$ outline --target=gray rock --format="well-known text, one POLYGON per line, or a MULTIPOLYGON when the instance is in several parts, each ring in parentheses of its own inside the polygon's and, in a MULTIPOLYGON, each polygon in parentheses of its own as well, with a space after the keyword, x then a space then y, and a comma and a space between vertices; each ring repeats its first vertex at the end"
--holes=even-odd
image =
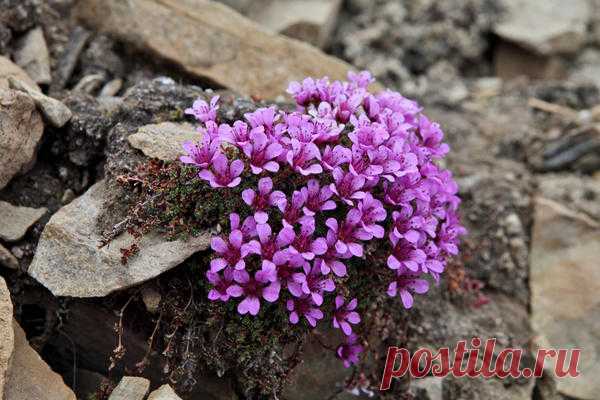
POLYGON ((456 378, 452 376, 448 376, 443 383, 443 400, 476 400, 483 399, 506 400, 531 400, 532 398, 535 380, 532 379, 510 385, 508 387, 505 380, 494 378, 486 379, 481 377, 473 378, 456 378))
POLYGON ((306 44, 267 32, 251 21, 222 4, 205 0, 176 0, 164 1, 132 0, 125 2, 118 0, 85 0, 77 3, 76 13, 84 23, 98 30, 128 42, 139 48, 156 54, 177 64, 190 74, 208 78, 223 86, 246 95, 255 95, 269 100, 285 93, 289 81, 301 79, 307 76, 328 76, 332 79, 344 78, 351 66, 306 44), (191 45, 190 38, 208 38, 191 45), (170 26, 168 35, 164 34, 163 26, 170 26))
POLYGON ((58 100, 45 95, 26 83, 12 77, 8 78, 11 88, 27 93, 33 100, 38 108, 49 123, 55 127, 59 128, 65 125, 71 118, 72 114, 68 107, 58 100))
POLYGON ((19 263, 17 259, 10 251, 0 244, 0 265, 15 270, 19 268, 19 263))
POLYGON ((123 85, 123 80, 119 78, 110 81, 105 84, 101 90, 99 94, 100 97, 111 97, 116 95, 121 89, 123 85))
POLYGON ((437 377, 424 377, 426 378, 412 380, 410 384, 410 390, 414 395, 415 399, 420 400, 442 400, 442 384, 443 378, 437 377))
POLYGON ((535 219, 532 236, 530 284, 531 290, 531 318, 532 326, 537 335, 537 345, 545 348, 566 349, 578 348, 582 350, 579 368, 581 375, 576 378, 566 377, 557 380, 557 390, 567 396, 579 399, 595 399, 600 390, 600 383, 597 378, 600 374, 600 302, 597 294, 600 290, 600 270, 598 266, 598 254, 600 254, 600 223, 583 214, 566 207, 560 203, 540 197, 536 200, 535 211, 535 219))
POLYGON ((130 145, 135 148, 141 150, 146 156, 168 161, 175 160, 183 153, 182 144, 187 141, 198 141, 201 137, 195 127, 187 123, 182 123, 162 122, 164 123, 146 125, 139 128, 137 132, 131 135, 127 138, 130 145))
POLYGON ((50 290, 55 296, 88 297, 104 296, 116 290, 123 289, 146 281, 178 265, 194 253, 208 248, 210 237, 208 232, 187 241, 180 240, 169 241, 161 235, 150 233, 143 236, 139 243, 140 252, 131 257, 126 265, 121 264, 121 248, 127 248, 134 240, 128 233, 121 234, 108 245, 102 248, 98 248, 101 238, 98 220, 106 211, 106 207, 110 207, 106 199, 110 196, 103 180, 93 186, 83 195, 62 208, 51 217, 42 234, 33 260, 29 268, 29 274, 50 290))
POLYGON ((147 400, 182 400, 167 383, 158 389, 152 392, 149 396, 147 400))
POLYGON ((37 209, 33 208, 15 206, 9 203, 0 200, 0 221, 3 221, 0 225, 0 239, 12 242, 20 240, 31 226, 47 212, 47 208, 41 208, 37 209))
POLYGON ((108 400, 143 400, 148 392, 150 384, 150 381, 144 378, 138 377, 123 377, 119 384, 113 391, 110 396, 108 400))
POLYGON ((34 103, 30 97, 17 91, 7 90, 1 90, 1 76, 0 79, 0 189, 6 186, 13 176, 26 172, 33 166, 44 128, 41 116, 36 109, 34 103))
POLYGON ((263 26, 275 32, 300 40, 307 42, 322 48, 326 46, 331 38, 341 4, 341 0, 303 0, 299 1, 291 0, 265 0, 253 2, 245 14, 263 26))
POLYGON ((29 345, 24 332, 16 321, 13 321, 14 328, 15 346, 12 359, 10 363, 8 378, 4 388, 5 392, 5 399, 50 400, 76 400, 76 396, 65 384, 61 376, 54 372, 50 368, 33 348, 29 345))
POLYGON ((6 283, 2 277, 0 277, 0 399, 5 399, 4 394, 4 388, 8 372, 10 362, 14 349, 13 309, 11 298, 6 283))
POLYGON ((91 94, 97 90, 104 82, 106 78, 104 74, 96 73, 97 74, 92 74, 82 77, 78 83, 74 87, 72 90, 75 92, 82 92, 86 93, 91 94))
POLYGON ((49 54, 42 28, 38 27, 27 32, 19 42, 14 55, 15 63, 25 70, 30 77, 38 84, 49 84, 51 81, 51 74, 50 69, 49 54))
POLYGON ((568 6, 561 0, 532 1, 528 0, 503 0, 506 11, 503 21, 494 27, 494 32, 502 38, 541 54, 574 53, 584 44, 587 23, 591 13, 589 1, 583 0, 575 0, 569 1, 568 6))
POLYGON ((26 72, 6 57, 0 55, 0 89, 9 89, 8 77, 13 77, 17 79, 27 83, 30 87, 34 88, 39 91, 40 90, 36 83, 32 80, 26 72))

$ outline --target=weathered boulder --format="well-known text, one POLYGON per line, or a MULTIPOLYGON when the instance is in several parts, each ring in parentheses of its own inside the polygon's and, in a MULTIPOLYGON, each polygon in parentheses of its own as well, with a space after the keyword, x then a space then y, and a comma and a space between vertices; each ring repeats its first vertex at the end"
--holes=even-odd
POLYGON ((221 85, 245 95, 253 95, 265 98, 274 98, 284 93, 289 81, 311 76, 320 77, 326 75, 333 79, 345 78, 349 65, 324 53, 309 45, 265 31, 257 24, 242 16, 223 4, 205 0, 132 0, 125 2, 117 0, 85 0, 78 2, 76 12, 84 23, 128 42, 143 50, 151 52, 182 67, 185 71, 200 77, 208 78, 221 85))
POLYGON ((15 206, 7 202, 0 201, 0 230, 0 239, 13 242, 21 239, 29 228, 47 212, 47 208, 35 208, 15 206))
POLYGON ((76 397, 72 390, 65 385, 61 376, 56 373, 47 365, 33 348, 29 344, 26 338, 25 333, 17 323, 13 322, 14 328, 15 346, 12 359, 10 363, 9 372, 5 388, 5 400, 17 399, 38 400, 76 400, 76 397))
POLYGON ((514 43, 541 54, 576 53, 584 43, 587 24, 590 17, 590 3, 585 0, 575 0, 569 1, 568 6, 563 0, 532 1, 528 0, 502 0, 506 13, 502 22, 495 26, 494 32, 503 39, 514 43))
POLYGON ((182 400, 169 385, 165 384, 158 389, 152 392, 149 396, 147 400, 182 400))
POLYGON ((548 348, 563 349, 582 349, 579 367, 581 374, 578 378, 557 378, 557 387, 559 392, 567 396, 579 399, 595 399, 600 389, 600 384, 597 378, 600 373, 600 301, 597 295, 600 290, 600 269, 598 269, 598 256, 600 252, 600 223, 586 215, 547 198, 539 197, 536 201, 530 260, 531 314, 532 327, 537 335, 537 345, 548 348))
POLYGON ((20 39, 15 52, 15 63, 25 70, 30 77, 38 84, 49 84, 51 80, 49 54, 42 28, 38 27, 29 31, 20 39))
POLYGON ((3 266, 12 269, 18 269, 19 267, 19 263, 15 256, 7 249, 3 246, 0 243, 0 266, 3 266))
POLYGON ((197 142, 201 137, 196 129, 190 124, 186 123, 182 123, 162 122, 164 123, 146 125, 139 128, 137 132, 126 138, 131 146, 142 151, 146 156, 163 160, 170 161, 178 159, 183 152, 182 144, 187 141, 192 141, 197 142))
POLYGON ((62 208, 54 214, 44 229, 33 260, 29 268, 29 274, 50 290, 55 296, 88 297, 104 296, 116 290, 123 289, 146 281, 178 265, 194 253, 208 248, 210 236, 208 232, 186 240, 169 241, 163 235, 150 233, 143 236, 139 243, 139 253, 131 257, 126 265, 121 264, 122 255, 120 249, 128 247, 134 239, 126 232, 116 238, 107 246, 100 248, 101 236, 98 220, 106 211, 108 195, 105 182, 100 180, 83 195, 62 208))
POLYGON ((33 165, 44 128, 42 119, 30 97, 17 91, 1 89, 2 78, 0 74, 0 189, 6 186, 13 176, 28 171, 33 165))
POLYGON ((300 40, 310 43, 321 48, 326 46, 331 37, 336 25, 336 20, 341 4, 340 0, 265 0, 252 2, 245 15, 272 31, 300 40))
POLYGON ((26 83, 30 86, 37 89, 38 91, 40 90, 36 83, 32 80, 26 72, 21 68, 15 64, 8 58, 0 55, 0 89, 9 89, 8 77, 13 77, 26 83))
POLYGON ((138 377, 123 377, 120 382, 111 394, 108 400, 143 400, 148 392, 150 384, 150 381, 144 378, 138 377))
POLYGON ((45 118, 52 126, 59 128, 65 125, 71 118, 72 114, 68 107, 64 105, 61 101, 45 95, 37 90, 36 87, 29 85, 25 82, 21 81, 14 77, 9 77, 8 79, 10 87, 23 92, 29 95, 45 118))
POLYGON ((14 347, 13 311, 13 307, 9 291, 3 278, 0 277, 0 399, 4 399, 3 395, 6 379, 8 375, 9 364, 13 353, 14 347))

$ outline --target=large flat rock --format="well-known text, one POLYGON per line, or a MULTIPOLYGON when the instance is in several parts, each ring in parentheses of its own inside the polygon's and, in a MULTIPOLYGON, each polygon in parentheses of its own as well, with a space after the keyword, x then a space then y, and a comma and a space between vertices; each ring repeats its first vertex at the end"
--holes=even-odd
POLYGON ((562 394, 579 399, 597 399, 600 392, 600 382, 597 378, 600 374, 600 282, 599 256, 600 252, 600 224, 584 214, 573 210, 555 201, 540 197, 536 201, 530 261, 531 313, 532 326, 537 335, 538 345, 558 349, 582 349, 579 367, 582 375, 576 378, 563 378, 557 380, 557 388, 562 394))
POLYGON ((591 15, 590 4, 587 0, 571 0, 567 2, 560 0, 546 0, 542 1, 526 0, 501 0, 506 12, 503 21, 496 26, 494 31, 500 37, 541 54, 574 53, 578 51, 584 43, 587 23, 591 15))
POLYGON ((7 202, 0 201, 0 239, 8 241, 17 241, 21 239, 29 228, 48 211, 46 208, 35 208, 15 206, 7 202))
POLYGON ((183 123, 164 122, 162 123, 145 125, 139 128, 137 132, 126 138, 131 146, 142 151, 146 156, 156 158, 167 161, 172 161, 178 159, 184 152, 182 145, 187 141, 199 142, 201 136, 197 130, 191 124, 183 123))
POLYGON ((88 297, 104 296, 114 291, 132 286, 150 279, 178 265, 194 253, 208 248, 210 239, 208 232, 187 240, 168 241, 163 235, 151 233, 143 236, 139 243, 140 252, 131 257, 126 265, 122 265, 120 249, 128 247, 132 242, 132 237, 127 233, 121 234, 105 247, 99 248, 101 237, 97 223, 107 207, 107 189, 104 181, 100 181, 90 188, 86 193, 55 213, 45 227, 40 239, 35 256, 29 268, 29 274, 50 290, 55 296, 88 297))
POLYGON ((61 376, 52 370, 39 355, 29 344, 26 338, 25 333, 18 324, 14 321, 14 330, 15 344, 14 353, 10 365, 9 375, 5 387, 5 400, 19 400, 23 399, 32 400, 76 400, 76 396, 70 388, 66 386, 61 376))
POLYGON ((289 81, 302 79, 307 76, 320 77, 326 75, 333 79, 345 79, 349 65, 307 44, 266 31, 256 23, 242 16, 223 4, 205 0, 84 0, 78 2, 77 14, 87 25, 133 44, 140 49, 151 52, 180 66, 186 71, 196 76, 208 78, 221 85, 246 95, 253 95, 269 99, 285 93, 289 81))

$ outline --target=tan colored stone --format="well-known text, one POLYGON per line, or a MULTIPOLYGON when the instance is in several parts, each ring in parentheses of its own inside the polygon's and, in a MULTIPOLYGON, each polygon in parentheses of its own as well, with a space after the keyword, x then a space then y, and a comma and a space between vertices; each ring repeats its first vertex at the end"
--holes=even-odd
POLYGON ((52 126, 59 128, 65 125, 72 118, 72 113, 67 106, 58 100, 48 96, 36 90, 36 87, 30 85, 14 77, 8 77, 10 88, 21 91, 29 95, 45 118, 52 126))
POLYGON ((502 0, 501 3, 505 10, 504 20, 497 24, 494 30, 497 35, 504 39, 515 43, 541 54, 576 53, 584 43, 587 23, 591 16, 590 3, 586 0, 571 0, 567 3, 563 0, 546 0, 542 1, 522 0, 502 0))
POLYGON ((49 54, 42 28, 38 27, 27 32, 19 41, 15 55, 15 63, 24 69, 31 78, 38 84, 49 84, 51 81, 49 54))
POLYGON ((15 206, 7 202, 0 201, 0 239, 13 242, 22 239, 28 229, 47 212, 47 208, 35 208, 15 206))
POLYGON ((335 27, 335 23, 341 4, 341 0, 265 0, 261 1, 254 1, 246 15, 260 24, 274 32, 281 33, 287 36, 310 43, 321 48, 327 45, 335 27))
POLYGON ((47 288, 56 296, 87 297, 99 297, 149 280, 178 265, 194 253, 209 248, 210 233, 206 232, 191 239, 170 241, 159 233, 150 233, 143 236, 138 243, 140 251, 129 259, 126 265, 122 265, 120 249, 129 247, 134 240, 128 233, 124 233, 114 239, 109 245, 99 248, 102 239, 98 221, 110 206, 107 201, 110 196, 103 180, 94 185, 84 194, 56 212, 46 225, 38 244, 36 252, 28 271, 30 275, 47 288))
POLYGON ((3 396, 6 380, 8 376, 8 371, 10 362, 14 349, 13 311, 13 308, 9 292, 4 279, 0 276, 0 399, 5 399, 3 396))
POLYGON ((56 373, 46 364, 35 350, 29 345, 24 332, 15 320, 14 325, 15 346, 12 359, 10 365, 8 377, 5 387, 5 400, 19 400, 23 399, 32 400, 76 400, 76 396, 65 384, 61 376, 56 373))
POLYGON ((183 154, 182 144, 186 141, 197 141, 202 137, 191 124, 185 123, 162 122, 164 123, 146 125, 139 128, 137 132, 128 137, 128 141, 133 147, 142 151, 146 156, 156 158, 167 161, 171 161, 176 159, 183 154))
POLYGON ((110 396, 108 400, 143 400, 148 392, 150 384, 150 381, 144 378, 140 377, 123 377, 117 387, 113 391, 110 396))
POLYGON ((561 79, 567 76, 566 68, 562 62, 558 57, 552 56, 539 55, 515 45, 507 42, 502 41, 495 47, 494 61, 495 75, 506 80, 524 76, 535 79, 561 79))
POLYGON ((177 64, 193 75, 208 78, 221 85, 246 95, 252 95, 267 99, 272 99, 284 94, 290 80, 300 80, 307 76, 320 77, 326 75, 333 79, 344 79, 349 69, 349 65, 307 44, 268 32, 255 23, 222 4, 206 0, 84 0, 78 2, 76 13, 82 21, 98 30, 108 33, 177 64))
POLYGON ((11 269, 15 269, 15 270, 19 268, 19 263, 15 256, 7 249, 3 246, 0 243, 0 266, 4 266, 11 269))
POLYGON ((8 58, 0 55, 0 90, 9 88, 8 77, 13 77, 27 83, 29 85, 39 91, 41 91, 37 85, 28 75, 24 70, 15 64, 8 58))
POLYGON ((578 378, 557 378, 557 387, 562 394, 579 399, 595 399, 600 391, 600 382, 597 378, 600 374, 600 282, 599 256, 600 252, 600 224, 586 216, 571 210, 561 204, 545 198, 537 198, 535 206, 535 213, 530 260, 531 313, 532 326, 537 335, 537 345, 557 349, 582 349, 579 367, 581 374, 578 378))
POLYGON ((169 385, 165 384, 150 394, 147 400, 182 400, 169 385))
MULTIPOLYGON (((0 189, 4 188, 14 176, 28 171, 33 165, 44 128, 42 119, 30 97, 17 91, 0 89, 0 189)), ((0 76, 0 87, 2 84, 0 76)))

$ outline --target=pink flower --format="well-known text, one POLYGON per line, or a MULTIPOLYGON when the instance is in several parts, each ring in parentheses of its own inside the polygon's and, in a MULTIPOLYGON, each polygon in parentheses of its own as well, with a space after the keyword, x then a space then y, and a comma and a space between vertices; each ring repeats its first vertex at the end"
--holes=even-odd
POLYGON ((362 176, 357 176, 347 172, 345 173, 340 167, 334 169, 332 173, 335 183, 330 184, 330 187, 333 192, 348 205, 354 205, 354 200, 358 200, 364 198, 365 192, 361 191, 365 183, 365 178, 362 176))
POLYGON ((323 170, 320 164, 312 162, 320 158, 320 153, 317 147, 314 143, 303 143, 295 139, 291 139, 291 148, 287 154, 287 160, 290 166, 296 171, 305 176, 312 174, 320 174, 323 170))
POLYGON ((428 291, 429 287, 427 280, 423 279, 418 279, 416 275, 403 273, 399 271, 394 281, 390 283, 387 290, 387 294, 391 297, 395 297, 399 293, 403 304, 405 308, 410 309, 413 304, 413 293, 423 294, 428 291))
POLYGON ((275 267, 276 263, 274 263, 275 257, 286 257, 282 260, 289 258, 289 254, 283 250, 294 240, 295 234, 292 228, 284 227, 275 237, 272 233, 272 230, 269 224, 260 224, 256 226, 259 241, 254 240, 248 244, 250 252, 261 256, 263 266, 268 265, 275 267))
POLYGON ((243 234, 241 231, 236 229, 231 232, 227 238, 216 236, 211 239, 211 247, 220 257, 216 258, 211 261, 211 272, 217 272, 227 267, 235 268, 237 270, 245 269, 245 258, 250 252, 251 248, 248 244, 244 243, 243 234))
POLYGON ((242 225, 240 225, 240 216, 236 213, 231 213, 229 216, 230 222, 230 226, 231 230, 239 230, 242 232, 244 241, 248 241, 253 238, 257 235, 256 227, 256 223, 253 217, 247 217, 244 221, 242 225))
POLYGON ((300 254, 305 260, 310 260, 314 259, 315 255, 321 255, 325 253, 327 249, 325 238, 319 238, 313 239, 313 234, 315 230, 315 224, 314 220, 304 222, 301 226, 300 234, 296 235, 292 243, 290 244, 289 251, 291 255, 300 254))
MULTIPOLYGON (((248 130, 248 126, 245 122, 239 121, 235 121, 232 127, 226 124, 220 124, 218 132, 220 137, 222 141, 233 144, 240 148, 241 148, 250 141, 250 134, 248 130)), ((262 132, 264 128, 255 128, 262 132)))
POLYGON ((340 145, 336 145, 333 149, 328 145, 324 149, 321 160, 324 168, 329 171, 333 170, 337 167, 347 163, 352 159, 352 154, 351 150, 345 147, 340 145))
POLYGON ((385 232, 383 227, 377 224, 377 222, 385 221, 387 214, 382 204, 379 200, 374 199, 371 193, 367 193, 363 199, 358 202, 358 209, 361 213, 362 216, 361 221, 361 225, 364 229, 367 232, 373 236, 380 239, 384 237, 385 232))
POLYGON ((275 274, 275 270, 270 268, 263 268, 255 273, 253 278, 244 270, 238 271, 234 274, 234 278, 237 283, 231 286, 227 289, 227 293, 233 297, 239 297, 243 296, 244 298, 238 305, 237 309, 239 313, 243 315, 248 313, 253 316, 257 315, 260 309, 260 297, 269 302, 274 302, 279 298, 280 284, 278 280, 272 281, 271 276, 275 274))
POLYGON ((327 249, 325 253, 315 260, 315 265, 320 267, 322 274, 327 275, 332 271, 337 276, 341 277, 346 276, 347 272, 346 265, 339 259, 347 259, 352 257, 351 253, 341 254, 337 251, 336 244, 338 240, 336 233, 330 229, 326 236, 326 241, 327 249))
POLYGON ((224 302, 229 300, 230 296, 227 292, 227 289, 234 283, 233 278, 233 272, 230 268, 226 268, 223 272, 223 277, 218 273, 210 271, 210 270, 206 272, 206 276, 209 282, 213 285, 212 289, 208 292, 208 298, 213 301, 220 300, 224 302))
POLYGON ((358 355, 363 351, 363 347, 358 343, 358 336, 354 335, 349 335, 347 339, 346 343, 339 346, 336 351, 337 355, 343 362, 345 368, 349 368, 353 364, 358 364, 359 360, 358 355))
POLYGON ((269 207, 278 205, 280 202, 285 201, 285 195, 280 191, 272 191, 273 185, 271 178, 261 178, 258 183, 258 193, 251 189, 245 189, 242 193, 242 197, 245 203, 251 207, 254 211, 254 218, 257 224, 265 224, 268 220, 269 217, 267 212, 269 207))
POLYGON ((394 235, 390 233, 390 239, 393 245, 392 254, 388 257, 387 264, 391 270, 396 270, 405 268, 411 271, 416 272, 427 259, 425 252, 411 243, 403 239, 399 239, 394 235))
POLYGON ((333 324, 334 328, 342 329, 345 335, 352 335, 352 329, 351 324, 357 324, 361 321, 360 316, 355 310, 357 306, 357 299, 355 298, 346 304, 345 303, 343 296, 337 296, 335 299, 336 308, 334 314, 333 320, 333 324))
POLYGON ((200 98, 196 100, 191 108, 187 108, 184 112, 185 114, 192 115, 199 121, 206 123, 208 121, 216 121, 217 111, 219 107, 217 104, 220 96, 213 96, 210 101, 210 105, 200 98))
POLYGON ((283 147, 278 142, 269 142, 266 134, 260 130, 256 129, 253 129, 250 134, 250 141, 242 146, 245 155, 249 158, 251 170, 255 174, 259 174, 265 170, 271 172, 277 172, 279 169, 279 164, 275 160, 283 151, 283 147))
POLYGON ((213 159, 212 166, 213 171, 206 169, 200 171, 198 175, 201 178, 209 182, 212 188, 225 187, 234 187, 240 184, 241 180, 240 176, 244 168, 244 163, 240 160, 233 160, 230 166, 226 156, 222 154, 217 154, 217 156, 213 159))
POLYGON ((294 282, 288 283, 288 288, 293 295, 297 297, 301 297, 305 295, 310 295, 315 303, 320 306, 323 302, 323 292, 331 292, 335 290, 335 285, 332 279, 323 276, 320 271, 319 267, 312 266, 308 263, 305 263, 303 269, 304 273, 296 273, 293 277, 294 282))
POLYGON ((336 208, 336 203, 329 199, 333 196, 333 192, 329 186, 320 187, 318 181, 314 179, 308 180, 307 186, 301 189, 302 194, 306 201, 303 210, 306 215, 313 216, 318 212, 333 210, 336 208))
POLYGON ((314 218, 311 216, 305 215, 303 211, 306 200, 306 193, 302 193, 301 191, 293 191, 291 202, 286 199, 278 202, 278 207, 283 214, 283 220, 282 222, 284 226, 292 228, 299 223, 301 224, 306 223, 314 218))
POLYGON ((362 244, 359 243, 359 240, 370 240, 371 236, 360 227, 360 223, 362 215, 358 209, 351 209, 348 213, 345 220, 341 225, 333 218, 327 219, 326 224, 337 238, 337 241, 335 245, 337 251, 342 254, 346 254, 348 252, 353 255, 361 258, 363 254, 363 249, 362 244))
POLYGON ((266 108, 260 108, 255 111, 251 113, 246 113, 244 116, 252 128, 262 127, 267 135, 271 135, 274 131, 274 127, 278 117, 275 107, 270 107, 266 108))
POLYGON ((303 315, 311 327, 316 327, 317 321, 323 318, 323 313, 314 302, 310 296, 305 296, 301 298, 292 298, 287 301, 287 308, 290 312, 289 321, 293 324, 297 324, 303 315))
POLYGON ((211 140, 210 135, 205 134, 202 139, 202 144, 196 144, 190 141, 184 142, 182 146, 187 155, 179 157, 182 163, 195 165, 199 168, 205 168, 209 167, 219 153, 220 143, 216 140, 211 140))

